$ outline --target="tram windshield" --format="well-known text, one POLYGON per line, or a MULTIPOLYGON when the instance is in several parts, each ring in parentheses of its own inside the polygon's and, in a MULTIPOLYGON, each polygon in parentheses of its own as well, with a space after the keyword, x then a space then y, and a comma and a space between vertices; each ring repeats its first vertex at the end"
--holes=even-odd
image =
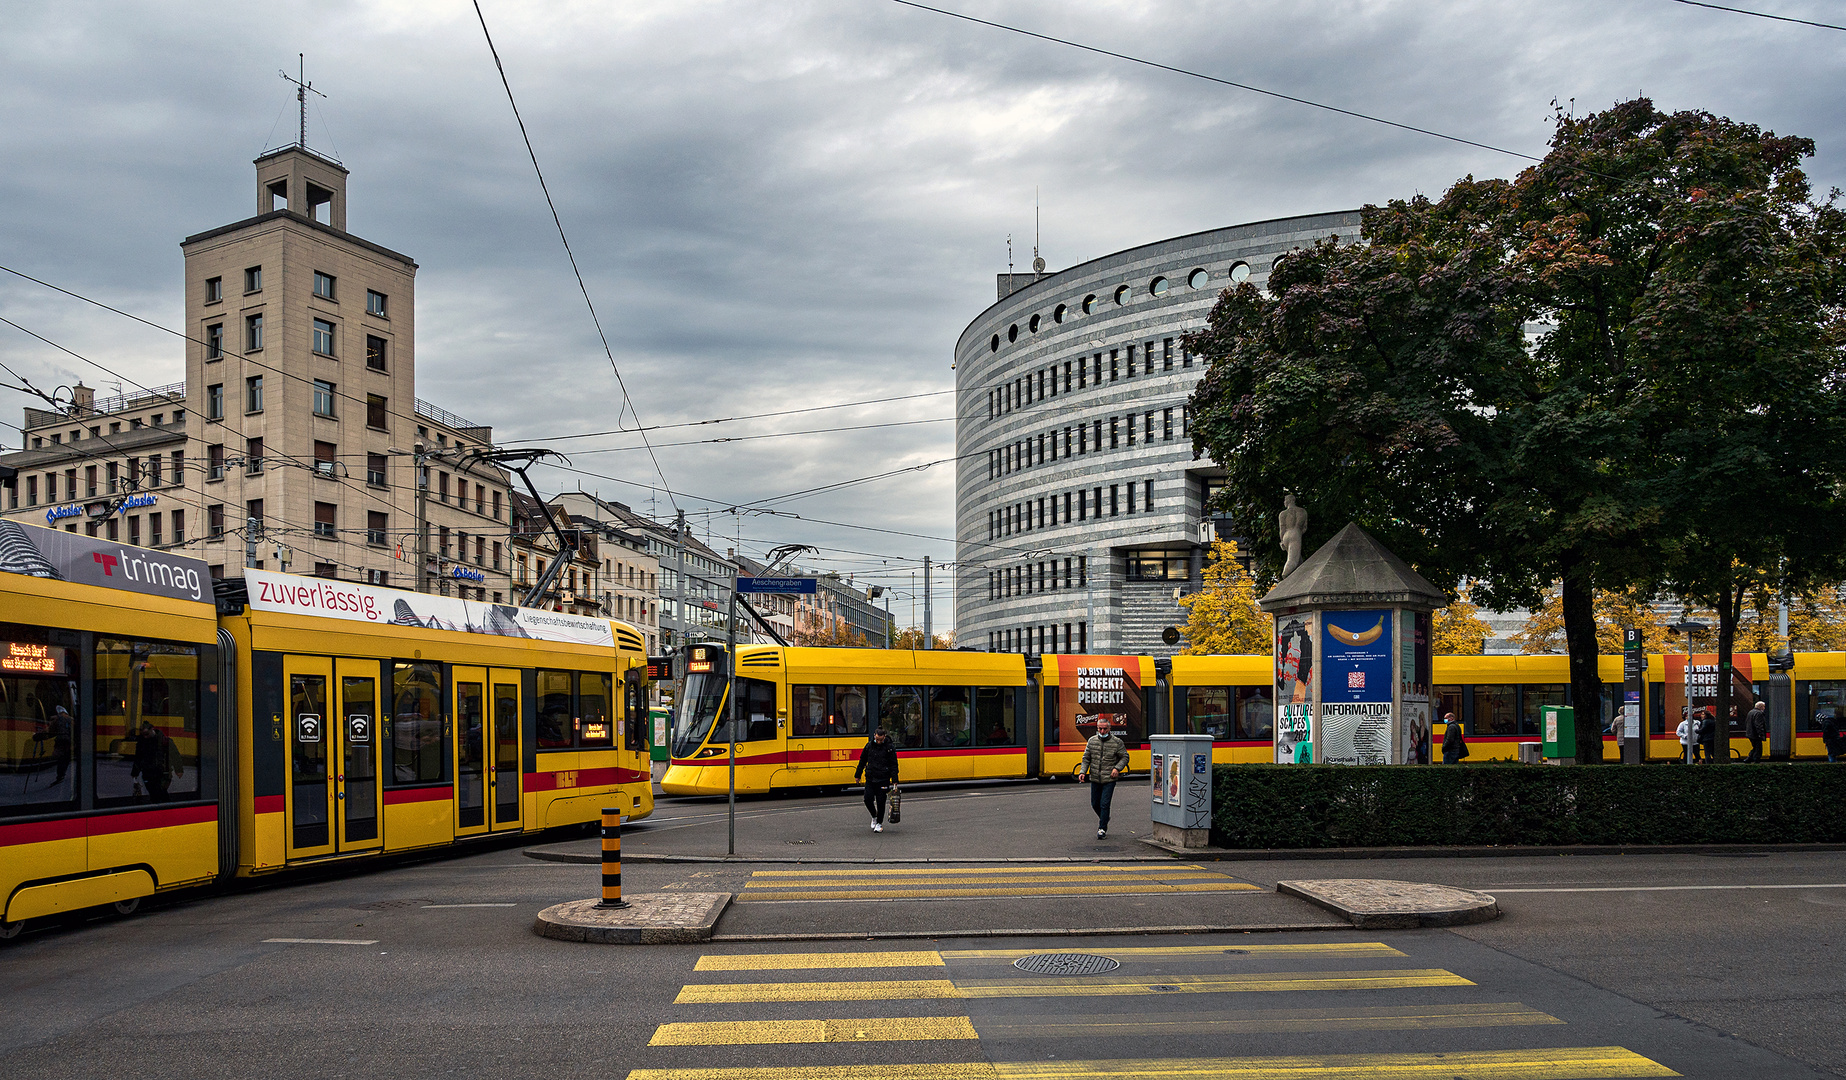
POLYGON ((687 676, 684 691, 676 707, 675 723, 671 754, 677 758, 691 757, 705 740, 719 714, 726 688, 726 676, 721 673, 695 673, 687 676))

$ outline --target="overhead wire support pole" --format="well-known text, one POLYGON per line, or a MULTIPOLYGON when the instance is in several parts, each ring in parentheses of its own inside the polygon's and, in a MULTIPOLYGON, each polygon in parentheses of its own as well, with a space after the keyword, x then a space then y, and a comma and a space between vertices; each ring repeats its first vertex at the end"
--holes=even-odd
POLYGON ((727 673, 726 710, 727 733, 729 745, 727 796, 727 854, 735 856, 735 814, 737 737, 736 724, 738 712, 736 701, 736 640, 737 594, 734 580, 730 595, 729 615, 727 621, 727 673))

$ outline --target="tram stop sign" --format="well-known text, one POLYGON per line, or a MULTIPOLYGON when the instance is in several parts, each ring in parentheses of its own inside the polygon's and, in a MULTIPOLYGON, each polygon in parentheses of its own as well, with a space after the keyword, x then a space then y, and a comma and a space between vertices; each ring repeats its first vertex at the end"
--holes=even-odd
POLYGON ((756 594, 817 595, 817 579, 812 577, 744 577, 740 576, 735 579, 735 591, 740 594, 752 593, 756 594))

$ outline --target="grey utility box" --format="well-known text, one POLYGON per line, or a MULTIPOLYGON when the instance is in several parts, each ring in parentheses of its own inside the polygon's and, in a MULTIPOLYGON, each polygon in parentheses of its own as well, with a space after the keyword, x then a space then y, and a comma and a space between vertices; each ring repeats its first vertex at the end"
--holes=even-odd
POLYGON ((1156 842, 1179 848, 1205 848, 1210 842, 1212 795, 1212 737, 1208 735, 1151 735, 1150 739, 1151 763, 1150 767, 1153 832, 1156 842))

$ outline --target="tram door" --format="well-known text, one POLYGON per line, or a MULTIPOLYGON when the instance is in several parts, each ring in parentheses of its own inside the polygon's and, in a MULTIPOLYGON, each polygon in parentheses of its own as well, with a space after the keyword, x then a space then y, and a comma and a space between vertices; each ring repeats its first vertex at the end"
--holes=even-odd
POLYGON ((457 666, 452 669, 454 731, 455 833, 459 836, 480 834, 488 830, 487 810, 489 778, 489 688, 488 669, 457 666))
POLYGON ((495 669, 491 673, 491 715, 493 762, 489 782, 491 813, 491 827, 494 831, 521 827, 522 777, 520 685, 519 671, 495 669))
POLYGON ((287 855, 294 859, 375 848, 381 844, 377 741, 374 732, 377 713, 378 663, 291 655, 284 662, 290 697, 290 729, 288 733, 287 855))

